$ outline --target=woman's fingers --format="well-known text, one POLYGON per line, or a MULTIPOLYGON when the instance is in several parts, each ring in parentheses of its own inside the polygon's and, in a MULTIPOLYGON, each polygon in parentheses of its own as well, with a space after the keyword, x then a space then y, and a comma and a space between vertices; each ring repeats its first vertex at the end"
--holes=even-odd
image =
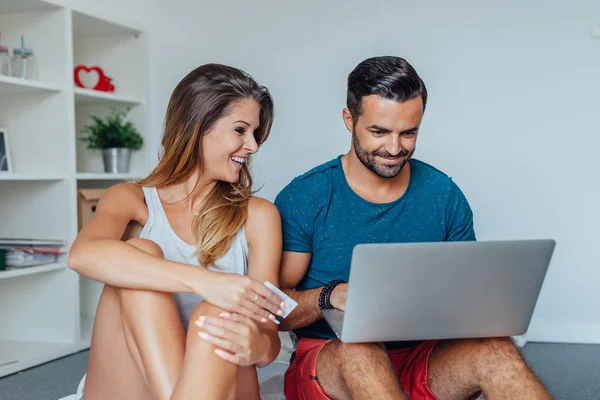
MULTIPOLYGON (((249 328, 238 322, 225 320, 213 317, 201 317, 194 323, 202 329, 198 336, 217 347, 214 352, 223 359, 237 365, 241 365, 248 358, 245 356, 248 352, 248 332, 249 328), (244 330, 246 331, 244 339, 244 330), (238 332, 243 334, 239 336, 238 332)), ((244 318, 251 322, 250 318, 244 317, 244 318)))
POLYGON ((198 332, 198 336, 210 343, 218 347, 228 351, 235 354, 244 352, 245 349, 239 344, 234 341, 223 339, 214 335, 208 333, 204 331, 198 332))
MULTIPOLYGON (((279 321, 277 321, 276 317, 272 314, 263 309, 256 304, 248 300, 246 300, 242 305, 242 307, 256 315, 257 315, 263 318, 266 318, 278 324, 279 324, 279 321)), ((247 316, 248 315, 244 313, 244 315, 246 315, 247 316)))
POLYGON ((219 314, 220 317, 233 322, 238 322, 244 325, 251 326, 252 323, 253 325, 253 321, 247 317, 240 314, 234 313, 222 312, 224 313, 219 314))
POLYGON ((215 352, 218 356, 227 361, 237 365, 242 365, 243 360, 241 356, 236 354, 232 354, 227 352, 220 349, 215 349, 215 352))
POLYGON ((268 311, 273 314, 282 315, 283 315, 283 311, 276 305, 267 300, 263 297, 262 297, 258 294, 254 294, 253 298, 248 299, 250 300, 263 309, 267 310, 268 311))
MULTIPOLYGON (((249 318, 242 316, 244 322, 243 323, 224 317, 220 318, 216 317, 206 317, 202 316, 194 323, 199 327, 219 337, 230 340, 234 340, 238 337, 248 337, 250 328, 250 324, 256 325, 254 321, 249 318)), ((231 315, 228 313, 222 313, 221 316, 226 315, 231 315)))
MULTIPOLYGON (((238 287, 237 291, 240 294, 233 300, 238 304, 243 306, 244 300, 247 300, 257 305, 261 308, 273 314, 279 315, 283 315, 283 308, 285 307, 285 303, 280 298, 264 285, 253 279, 245 276, 246 280, 244 280, 242 286, 238 287)), ((262 312, 261 317, 270 318, 262 312)), ((254 307, 249 309, 254 311, 254 307)))
POLYGON ((253 281, 251 286, 253 291, 258 295, 263 297, 277 307, 272 313, 277 314, 277 310, 284 310, 285 304, 281 298, 274 293, 263 284, 262 284, 257 281, 253 281))
POLYGON ((237 340, 237 336, 232 329, 229 329, 222 324, 217 321, 213 321, 214 318, 210 317, 205 317, 201 316, 198 320, 195 321, 195 324, 203 330, 213 335, 222 339, 240 342, 237 340))
POLYGON ((237 308, 237 312, 251 319, 255 320, 259 322, 264 323, 268 322, 268 314, 265 310, 265 312, 267 315, 267 317, 263 317, 262 315, 254 313, 254 312, 242 306, 241 306, 237 308))

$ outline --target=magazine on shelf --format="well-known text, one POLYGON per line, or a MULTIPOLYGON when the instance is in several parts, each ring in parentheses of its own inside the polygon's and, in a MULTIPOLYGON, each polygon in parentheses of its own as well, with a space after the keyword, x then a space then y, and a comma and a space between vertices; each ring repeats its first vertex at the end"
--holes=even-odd
POLYGON ((36 247, 59 247, 66 246, 66 241, 62 240, 43 239, 21 238, 4 238, 0 237, 0 247, 9 248, 36 247))
POLYGON ((40 253, 28 251, 13 250, 6 253, 6 266, 9 268, 17 268, 30 267, 40 265, 55 263, 58 259, 59 253, 40 253))

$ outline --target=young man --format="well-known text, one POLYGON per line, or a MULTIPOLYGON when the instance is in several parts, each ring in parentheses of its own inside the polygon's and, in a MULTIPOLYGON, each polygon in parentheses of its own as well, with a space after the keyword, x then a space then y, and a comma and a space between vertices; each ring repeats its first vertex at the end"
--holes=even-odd
POLYGON ((285 377, 285 394, 288 399, 380 399, 449 400, 477 398, 482 390, 488 400, 505 399, 550 399, 549 394, 525 363, 509 338, 360 344, 347 344, 339 341, 322 317, 321 308, 337 308, 344 311, 352 248, 360 242, 407 242, 475 240, 472 211, 460 188, 447 176, 430 165, 412 158, 427 99, 426 86, 411 65, 399 57, 378 57, 364 60, 348 76, 347 108, 343 110, 343 120, 352 137, 349 153, 319 166, 296 178, 282 190, 275 202, 282 216, 284 248, 280 284, 300 305, 284 320, 281 329, 294 331, 299 339, 294 357, 285 377))

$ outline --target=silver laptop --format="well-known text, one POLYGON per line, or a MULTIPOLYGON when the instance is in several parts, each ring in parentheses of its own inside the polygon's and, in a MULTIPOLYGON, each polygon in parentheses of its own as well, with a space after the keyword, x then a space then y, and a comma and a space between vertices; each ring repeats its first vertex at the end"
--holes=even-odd
POLYGON ((323 316, 342 342, 369 342, 515 336, 524 334, 527 330, 555 247, 555 240, 536 240, 366 244, 358 244, 353 251, 345 312, 337 310, 323 310, 323 316))

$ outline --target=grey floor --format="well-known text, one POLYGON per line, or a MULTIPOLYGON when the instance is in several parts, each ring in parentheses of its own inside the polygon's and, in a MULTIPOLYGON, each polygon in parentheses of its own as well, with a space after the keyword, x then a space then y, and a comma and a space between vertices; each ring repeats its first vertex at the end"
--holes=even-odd
MULTIPOLYGON (((600 400, 600 346, 586 345, 548 344, 529 343, 523 350, 524 356, 537 375, 542 379, 555 399, 600 400)), ((80 353, 0 379, 0 400, 54 400, 70 394, 75 393, 80 378, 85 372, 89 353, 85 351, 80 353)), ((284 370, 285 364, 274 364, 259 372, 263 376, 284 370)))

